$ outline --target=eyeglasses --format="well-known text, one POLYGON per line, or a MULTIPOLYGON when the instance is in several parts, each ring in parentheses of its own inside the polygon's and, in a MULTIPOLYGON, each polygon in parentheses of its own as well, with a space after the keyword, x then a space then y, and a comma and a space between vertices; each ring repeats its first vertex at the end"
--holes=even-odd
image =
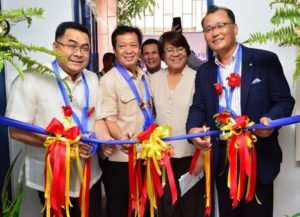
POLYGON ((88 54, 90 50, 90 47, 88 45, 84 45, 80 46, 75 44, 65 44, 58 41, 56 41, 56 43, 65 47, 71 52, 74 53, 78 51, 79 49, 81 53, 88 54))
POLYGON ((174 48, 176 47, 173 48, 169 47, 171 48, 167 48, 165 51, 165 53, 169 56, 173 55, 175 52, 176 50, 178 53, 179 54, 184 54, 186 50, 185 49, 184 47, 180 47, 174 48))
POLYGON ((204 33, 208 34, 212 32, 214 31, 212 30, 219 30, 221 31, 225 29, 227 25, 230 25, 234 23, 219 23, 214 26, 210 26, 206 27, 203 31, 204 33))

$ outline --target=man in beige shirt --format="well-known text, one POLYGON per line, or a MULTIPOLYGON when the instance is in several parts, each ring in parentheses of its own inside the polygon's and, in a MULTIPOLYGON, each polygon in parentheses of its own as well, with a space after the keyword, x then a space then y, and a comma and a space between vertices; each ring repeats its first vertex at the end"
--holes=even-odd
MULTIPOLYGON (((137 65, 140 54, 140 48, 142 40, 142 35, 139 29, 126 26, 119 26, 114 31, 112 35, 112 42, 117 62, 116 66, 109 71, 101 80, 100 86, 103 94, 103 117, 108 125, 111 136, 117 140, 126 140, 141 133, 146 126, 145 123, 148 124, 152 121, 152 108, 148 106, 149 97, 149 90, 145 74, 137 65)), ((103 147, 103 152, 108 158, 103 161, 103 181, 107 197, 107 205, 108 217, 128 217, 128 197, 129 193, 128 170, 128 156, 125 149, 121 146, 111 146, 107 145, 103 147)))

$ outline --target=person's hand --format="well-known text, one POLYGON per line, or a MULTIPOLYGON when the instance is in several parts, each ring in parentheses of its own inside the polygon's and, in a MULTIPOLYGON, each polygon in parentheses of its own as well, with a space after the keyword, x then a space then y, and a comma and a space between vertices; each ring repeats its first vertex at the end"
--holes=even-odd
MULTIPOLYGON (((126 154, 128 154, 128 147, 132 144, 126 144, 122 145, 119 145, 121 151, 125 153, 126 154)), ((130 132, 131 133, 125 133, 124 136, 120 139, 123 140, 129 140, 133 137, 134 133, 130 132)))
MULTIPOLYGON (((93 149, 92 148, 91 146, 84 143, 80 141, 79 144, 79 154, 81 158, 86 159, 91 157, 93 155, 89 152, 93 149)), ((91 137, 92 134, 90 133, 86 134, 83 134, 82 137, 87 137, 87 138, 91 137)))
POLYGON ((92 150, 92 147, 84 143, 81 143, 80 141, 79 146, 79 153, 81 158, 86 159, 91 157, 93 155, 89 153, 91 152, 90 151, 92 150))
POLYGON ((183 30, 182 28, 177 28, 181 25, 180 24, 176 24, 178 25, 172 26, 171 31, 173 31, 181 33, 183 30))
POLYGON ((195 165, 195 167, 192 175, 197 176, 201 173, 200 172, 204 170, 204 154, 201 150, 201 152, 199 156, 195 165))
MULTIPOLYGON (((270 136, 274 131, 274 128, 268 128, 264 129, 254 129, 253 132, 259 137, 265 138, 270 136)), ((269 126, 269 124, 271 120, 271 119, 266 117, 262 117, 260 120, 260 124, 261 123, 266 126, 269 126)))
POLYGON ((108 157, 112 155, 117 152, 118 148, 117 149, 117 145, 104 145, 104 144, 100 147, 102 147, 103 155, 106 157, 108 157))
MULTIPOLYGON (((211 146, 211 141, 210 136, 205 136, 207 137, 200 137, 192 138, 191 140, 193 143, 195 145, 202 150, 208 150, 211 146)), ((191 134, 196 133, 205 132, 210 129, 208 128, 204 126, 205 127, 199 128, 191 128, 188 133, 191 134)))
MULTIPOLYGON (((101 145, 102 153, 103 154, 102 157, 104 155, 104 157, 108 157, 112 155, 118 151, 117 145, 113 145, 103 144, 101 145)), ((101 139, 106 140, 113 140, 115 139, 110 136, 110 135, 106 135, 106 136, 101 138, 101 139)))

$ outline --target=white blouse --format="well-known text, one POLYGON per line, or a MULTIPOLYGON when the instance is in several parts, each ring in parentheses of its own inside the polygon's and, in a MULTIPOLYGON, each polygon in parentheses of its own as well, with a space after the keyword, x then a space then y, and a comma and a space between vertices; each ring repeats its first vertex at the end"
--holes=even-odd
MULTIPOLYGON (((165 69, 151 75, 150 76, 150 84, 156 110, 156 123, 162 126, 172 126, 172 135, 174 136, 186 134, 186 130, 185 128, 190 105, 191 105, 195 87, 195 81, 196 71, 186 66, 183 71, 183 75, 181 79, 174 90, 170 90, 168 84, 167 78, 168 74, 168 69, 165 69)), ((195 147, 186 140, 178 140, 170 142, 174 148, 175 158, 179 158, 193 155, 195 147)))

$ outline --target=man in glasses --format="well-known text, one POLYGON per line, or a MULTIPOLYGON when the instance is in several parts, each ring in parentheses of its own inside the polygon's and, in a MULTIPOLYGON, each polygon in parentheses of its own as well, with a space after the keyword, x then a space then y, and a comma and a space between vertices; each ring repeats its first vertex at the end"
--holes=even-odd
MULTIPOLYGON (((190 109, 187 124, 187 132, 192 133, 204 131, 203 126, 208 124, 211 130, 217 130, 214 120, 214 115, 223 110, 229 110, 232 116, 247 115, 251 121, 268 126, 271 120, 291 116, 294 104, 294 100, 290 93, 289 86, 283 72, 282 67, 276 54, 262 50, 248 48, 240 44, 236 40, 238 29, 233 12, 229 9, 214 6, 207 13, 202 22, 205 39, 210 49, 214 50, 215 56, 197 70, 195 92, 192 105, 190 109), (232 74, 242 80, 234 85, 227 82, 232 74), (217 84, 221 88, 215 88, 217 84)), ((252 201, 246 203, 243 197, 236 208, 232 209, 232 202, 227 184, 228 162, 226 155, 227 144, 223 137, 217 136, 211 136, 212 152, 212 170, 218 193, 218 200, 220 217, 273 217, 273 182, 280 170, 282 156, 278 141, 278 129, 271 128, 267 129, 257 129, 253 131, 257 138, 255 145, 257 156, 257 173, 255 195, 252 201)), ((195 145, 203 149, 209 148, 211 142, 206 139, 198 137, 191 140, 195 145)))
MULTIPOLYGON (((44 74, 34 71, 28 71, 24 80, 19 77, 14 84, 12 90, 7 106, 6 115, 11 118, 25 122, 44 128, 46 128, 50 122, 54 117, 63 122, 64 118, 64 113, 61 106, 70 106, 72 109, 72 125, 78 125, 82 135, 90 136, 95 124, 99 128, 105 130, 105 122, 100 120, 101 104, 101 98, 97 76, 93 73, 85 69, 89 62, 90 42, 90 32, 83 26, 74 22, 63 22, 57 27, 55 35, 55 41, 53 44, 53 50, 57 51, 65 58, 59 58, 53 61, 50 66, 54 71, 62 80, 58 79, 54 74, 44 74), (70 92, 64 85, 65 82, 69 86, 70 92)), ((10 133, 12 138, 28 144, 25 147, 25 185, 36 190, 37 190, 42 204, 44 207, 44 178, 45 156, 45 149, 43 145, 47 136, 12 128, 10 128, 10 133)), ((90 158, 91 168, 90 193, 90 200, 93 204, 90 208, 89 216, 93 217, 100 216, 100 206, 101 194, 99 181, 101 174, 97 156, 89 154, 90 147, 86 144, 80 143, 80 155, 82 159, 90 158)), ((70 207, 70 216, 75 217, 79 217, 81 212, 79 205, 80 185, 81 181, 78 173, 70 173, 70 196, 73 207, 70 207)))

